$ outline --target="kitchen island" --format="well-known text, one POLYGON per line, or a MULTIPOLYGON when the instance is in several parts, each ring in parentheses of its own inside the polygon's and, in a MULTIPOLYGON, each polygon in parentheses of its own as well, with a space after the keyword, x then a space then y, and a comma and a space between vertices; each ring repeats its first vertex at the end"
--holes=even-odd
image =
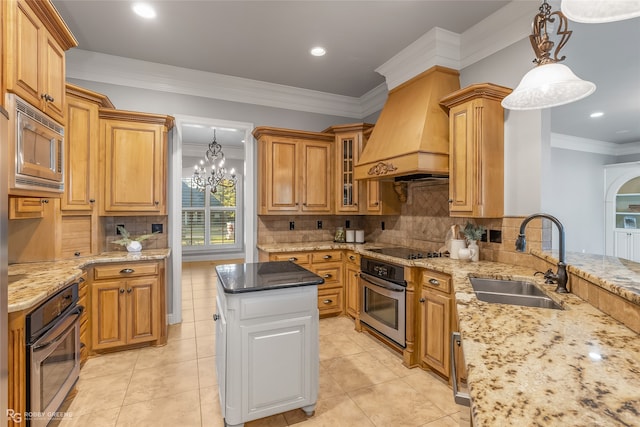
POLYGON ((555 285, 545 284, 541 276, 534 276, 535 272, 552 266, 558 261, 553 253, 532 251, 527 266, 485 261, 475 263, 445 258, 406 260, 383 255, 368 250, 382 245, 333 244, 328 241, 281 245, 261 245, 259 249, 268 252, 339 248, 403 265, 442 272, 451 275, 467 374, 474 426, 597 426, 640 425, 640 338, 635 329, 640 311, 640 264, 605 256, 569 253, 567 257, 571 294, 558 294, 553 291, 555 285), (508 279, 520 279, 533 282, 564 308, 559 310, 490 303, 477 300, 468 276, 508 279), (615 311, 619 307, 624 307, 624 324, 603 311, 615 311), (585 296, 573 289, 574 284, 582 287, 587 279, 591 287, 585 296))
POLYGON ((216 266, 216 272, 218 276, 215 319, 216 325, 216 367, 221 408, 227 426, 242 426, 245 422, 295 409, 302 408, 307 415, 312 415, 316 405, 319 383, 319 368, 317 286, 325 281, 321 277, 293 263, 284 261, 241 264, 229 264, 216 266))

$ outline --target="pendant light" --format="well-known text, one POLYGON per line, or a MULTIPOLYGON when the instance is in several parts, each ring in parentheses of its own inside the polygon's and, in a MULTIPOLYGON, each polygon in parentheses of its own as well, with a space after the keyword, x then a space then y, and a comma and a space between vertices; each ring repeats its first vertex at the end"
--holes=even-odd
POLYGON ((561 10, 567 18, 573 21, 583 23, 603 23, 624 20, 634 18, 640 16, 640 0, 563 0, 561 4, 561 10))
POLYGON ((558 63, 564 60, 565 56, 559 57, 559 53, 571 36, 572 31, 568 31, 567 18, 559 11, 551 12, 551 7, 545 0, 539 9, 539 13, 534 17, 532 33, 530 39, 536 58, 533 62, 538 65, 527 73, 513 92, 502 100, 501 104, 504 108, 514 110, 527 110, 548 108, 565 104, 582 99, 594 92, 596 87, 594 83, 582 80, 573 73, 569 67, 558 63), (555 27, 556 35, 559 40, 557 44, 551 40, 548 27, 555 27), (553 57, 550 55, 553 49, 553 57))

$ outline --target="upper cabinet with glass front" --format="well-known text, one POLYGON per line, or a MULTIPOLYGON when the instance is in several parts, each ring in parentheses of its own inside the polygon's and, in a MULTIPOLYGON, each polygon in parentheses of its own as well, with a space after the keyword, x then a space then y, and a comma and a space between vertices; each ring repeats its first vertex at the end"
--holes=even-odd
POLYGON ((64 124, 65 108, 65 51, 78 45, 74 37, 54 7, 49 0, 8 0, 3 2, 6 26, 4 34, 6 38, 6 61, 4 61, 7 90, 16 94, 41 111, 64 124))
POLYGON ((615 228, 631 230, 635 230, 640 229, 640 177, 635 178, 630 180, 621 187, 616 197, 615 228))

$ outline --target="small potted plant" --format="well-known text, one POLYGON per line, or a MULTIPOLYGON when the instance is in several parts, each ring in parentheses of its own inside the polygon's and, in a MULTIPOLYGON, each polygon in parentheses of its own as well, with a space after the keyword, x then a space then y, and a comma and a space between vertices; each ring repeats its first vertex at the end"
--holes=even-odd
POLYGON ((468 242, 468 247, 474 251, 474 255, 472 257, 472 261, 479 261, 479 247, 476 242, 481 239, 483 234, 486 229, 484 226, 471 223, 468 220, 462 232, 468 242))
POLYGON ((129 252, 140 252, 142 248, 141 242, 150 238, 154 234, 144 234, 136 237, 132 237, 125 227, 121 226, 117 226, 118 231, 122 237, 119 239, 112 242, 113 244, 117 244, 126 247, 129 252))

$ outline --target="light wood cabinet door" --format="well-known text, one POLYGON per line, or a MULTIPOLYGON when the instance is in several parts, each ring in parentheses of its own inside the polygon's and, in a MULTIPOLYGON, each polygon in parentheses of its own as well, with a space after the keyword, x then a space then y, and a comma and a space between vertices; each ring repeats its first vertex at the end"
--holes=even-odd
POLYGON ((357 213, 361 210, 360 201, 361 197, 360 192, 360 181, 355 180, 354 175, 354 167, 358 160, 360 152, 362 149, 362 132, 336 133, 336 184, 335 188, 336 202, 336 212, 344 212, 357 213))
POLYGON ((360 294, 358 276, 359 278, 359 267, 345 262, 345 310, 347 314, 355 318, 359 318, 360 308, 360 294))
POLYGON ((451 298, 425 289, 421 291, 420 306, 420 317, 421 327, 420 344, 421 358, 423 363, 447 377, 449 377, 449 365, 450 351, 449 347, 451 332, 451 298))
POLYGON ((298 178, 298 172, 300 168, 298 164, 299 160, 298 146, 302 141, 282 139, 284 140, 273 140, 268 142, 266 148, 266 157, 265 161, 266 171, 264 178, 266 182, 267 199, 266 208, 269 211, 275 211, 294 212, 299 210, 299 202, 298 197, 300 180, 298 178))
POLYGON ((124 281, 103 281, 105 282, 93 283, 91 291, 91 301, 92 349, 97 350, 121 346, 127 344, 127 325, 126 321, 127 313, 127 301, 125 285, 124 281))
POLYGON ((104 192, 100 205, 100 214, 104 216, 113 215, 146 215, 153 214, 166 215, 166 136, 167 128, 160 124, 136 122, 133 115, 130 120, 101 119, 100 127, 101 131, 101 157, 100 180, 104 192))
POLYGON ((65 190, 61 202, 62 210, 69 211, 91 212, 94 208, 96 200, 98 172, 99 127, 98 114, 98 105, 70 95, 67 98, 67 122, 65 140, 65 190))
POLYGON ((49 199, 43 198, 19 197, 9 197, 9 219, 24 219, 43 218, 45 214, 45 204, 49 203, 49 199))
POLYGON ((158 279, 154 277, 140 279, 133 279, 126 282, 127 306, 127 344, 134 344, 142 342, 157 340, 158 336, 158 312, 159 308, 158 295, 158 279))
POLYGON ((473 85, 455 92, 442 99, 440 103, 449 109, 449 190, 450 216, 455 217, 498 218, 503 216, 504 208, 504 111, 500 103, 502 99, 510 93, 511 89, 486 83, 473 85))
POLYGON ((332 185, 331 169, 332 155, 332 143, 319 141, 308 141, 303 144, 300 174, 302 178, 302 193, 301 197, 302 201, 301 211, 311 213, 332 213, 332 185))
POLYGON ((25 0, 15 0, 7 3, 8 24, 7 63, 7 90, 13 92, 63 125, 65 121, 65 51, 78 44, 55 9, 49 1, 40 1, 27 4, 25 0))

